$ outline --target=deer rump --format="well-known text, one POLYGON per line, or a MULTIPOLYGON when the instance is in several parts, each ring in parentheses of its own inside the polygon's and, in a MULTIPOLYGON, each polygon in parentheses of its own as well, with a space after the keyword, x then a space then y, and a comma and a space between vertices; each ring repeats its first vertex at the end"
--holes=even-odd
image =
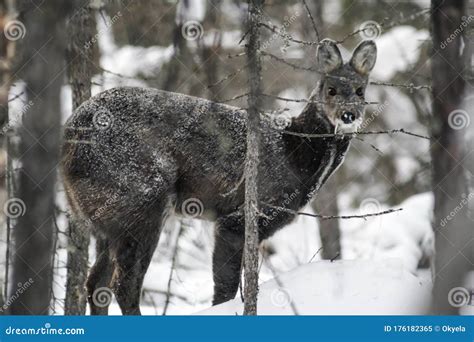
MULTIPOLYGON (((134 288, 141 288, 143 278, 158 240, 163 221, 170 208, 184 215, 202 217, 216 221, 216 243, 213 263, 215 268, 222 264, 222 275, 214 273, 216 286, 214 304, 227 300, 235 293, 240 273, 241 254, 244 238, 244 190, 243 173, 246 151, 246 112, 238 108, 185 95, 150 89, 136 88, 115 88, 99 94, 81 105, 65 125, 61 168, 67 197, 75 220, 93 230, 98 239, 98 258, 88 277, 89 300, 92 314, 105 314, 107 309, 93 304, 91 292, 101 284, 112 288, 124 314, 139 314, 139 309, 134 288), (233 250, 237 256, 228 256, 233 250)), ((309 139, 282 133, 275 126, 272 118, 262 116, 258 186, 261 216, 259 220, 259 232, 261 241, 295 218, 294 211, 306 204, 341 162, 349 145, 349 138, 327 138, 309 139)), ((294 119, 285 129, 304 133, 334 133, 334 127, 310 102, 298 119, 294 119)))

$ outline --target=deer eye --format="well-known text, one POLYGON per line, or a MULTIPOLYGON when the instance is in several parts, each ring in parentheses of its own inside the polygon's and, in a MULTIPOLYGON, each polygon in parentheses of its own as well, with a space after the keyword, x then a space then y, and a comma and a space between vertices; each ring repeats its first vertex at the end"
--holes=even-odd
POLYGON ((364 96, 364 92, 362 87, 360 87, 356 90, 356 94, 360 97, 364 96))
POLYGON ((337 90, 335 88, 331 87, 328 89, 328 93, 330 96, 334 96, 337 95, 337 90))

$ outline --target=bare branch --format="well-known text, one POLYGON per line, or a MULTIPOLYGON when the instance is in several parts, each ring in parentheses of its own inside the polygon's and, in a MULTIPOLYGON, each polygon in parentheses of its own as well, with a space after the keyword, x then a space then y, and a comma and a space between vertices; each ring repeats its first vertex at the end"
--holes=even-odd
POLYGON ((222 83, 231 78, 232 78, 237 75, 241 72, 246 68, 248 67, 248 63, 243 66, 244 67, 239 68, 235 71, 229 74, 215 83, 207 86, 209 87, 207 88, 211 88, 221 84, 222 83))
POLYGON ((390 134, 396 134, 398 133, 412 136, 429 140, 431 139, 430 137, 410 132, 403 129, 399 129, 380 131, 373 131, 351 132, 332 133, 322 134, 310 134, 297 132, 293 132, 285 130, 281 130, 274 128, 282 133, 307 138, 316 138, 339 137, 349 136, 366 135, 390 134))
POLYGON ((224 103, 231 102, 241 98, 246 97, 250 94, 248 93, 244 93, 246 94, 241 94, 225 100, 222 100, 219 102, 224 103))
POLYGON ((319 43, 320 39, 320 37, 315 21, 307 4, 305 0, 302 0, 304 6, 306 11, 307 11, 308 16, 310 19, 314 30, 316 35, 316 39, 319 43))
POLYGON ((335 219, 352 219, 356 218, 361 219, 366 219, 370 217, 379 216, 393 213, 404 210, 402 209, 404 208, 390 209, 383 211, 372 213, 360 215, 330 215, 328 216, 303 212, 300 212, 286 208, 272 205, 266 202, 262 202, 264 205, 276 210, 283 211, 297 215, 301 215, 306 216, 318 218, 322 220, 335 219))
MULTIPOLYGON (((262 93, 259 95, 266 97, 274 98, 275 99, 288 102, 307 103, 311 103, 326 104, 326 103, 322 101, 318 101, 303 99, 295 99, 287 98, 275 95, 274 95, 262 93)), ((349 102, 341 101, 343 102, 338 102, 338 104, 346 104, 344 105, 353 104, 360 104, 360 102, 349 102)), ((370 105, 379 104, 378 102, 364 102, 365 105, 370 105)))

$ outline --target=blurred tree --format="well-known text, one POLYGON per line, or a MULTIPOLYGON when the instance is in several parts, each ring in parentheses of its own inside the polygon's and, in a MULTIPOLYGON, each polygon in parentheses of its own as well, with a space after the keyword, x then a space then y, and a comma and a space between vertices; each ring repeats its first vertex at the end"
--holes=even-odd
MULTIPOLYGON (((1 135, 0 146, 6 141, 6 155, 7 161, 6 165, 1 165, 5 167, 5 171, 2 175, 5 182, 5 187, 7 190, 7 198, 14 197, 13 192, 11 174, 12 176, 12 168, 11 157, 13 148, 11 143, 9 121, 9 109, 8 111, 9 101, 8 97, 12 81, 12 66, 15 54, 15 40, 8 39, 4 33, 0 39, 0 78, 1 82, 0 87, 0 127, 5 133, 1 135)), ((4 291, 0 293, 0 306, 3 306, 4 299, 7 295, 9 272, 9 255, 11 227, 12 220, 9 214, 6 218, 6 249, 5 268, 4 291)), ((13 0, 0 0, 0 31, 3 32, 13 17, 13 0)))
POLYGON ((464 33, 454 34, 459 31, 466 14, 466 2, 462 0, 432 0, 432 28, 433 44, 432 67, 433 106, 431 154, 432 158, 432 181, 435 198, 433 227, 435 234, 434 288, 433 305, 433 313, 446 315, 458 313, 459 308, 452 305, 454 297, 453 290, 463 286, 467 272, 472 269, 474 262, 474 245, 472 221, 467 218, 468 205, 464 204, 468 195, 465 162, 466 153, 463 134, 466 127, 458 127, 453 115, 463 115, 462 108, 466 87, 464 71, 471 56, 460 55, 460 51, 469 51, 469 49, 462 49, 464 33))
MULTIPOLYGON (((73 9, 73 1, 51 0, 38 5, 28 0, 19 1, 20 19, 26 29, 23 44, 23 57, 16 71, 25 82, 26 98, 33 104, 26 109, 20 130, 19 163, 20 167, 18 178, 18 201, 22 201, 26 210, 23 216, 19 216, 17 224, 13 231, 14 239, 14 249, 12 273, 12 284, 26 284, 31 277, 34 283, 28 290, 22 292, 19 298, 13 302, 9 309, 11 314, 48 314, 52 295, 53 219, 55 212, 55 203, 56 167, 58 163, 58 154, 60 123, 60 90, 63 83, 65 36, 65 20, 73 9)), ((17 291, 13 286, 10 291, 17 291)))

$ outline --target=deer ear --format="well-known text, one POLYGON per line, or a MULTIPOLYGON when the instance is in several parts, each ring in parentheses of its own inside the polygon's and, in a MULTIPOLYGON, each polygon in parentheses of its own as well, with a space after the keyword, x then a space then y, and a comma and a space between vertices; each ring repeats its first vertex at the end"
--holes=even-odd
POLYGON ((371 40, 365 40, 358 45, 354 51, 351 59, 350 64, 359 74, 364 75, 368 75, 373 68, 376 62, 377 54, 377 49, 375 43, 371 40))
POLYGON ((340 67, 343 62, 341 54, 337 46, 336 42, 330 39, 324 39, 319 43, 317 51, 317 63, 320 71, 326 73, 334 70, 340 67))

